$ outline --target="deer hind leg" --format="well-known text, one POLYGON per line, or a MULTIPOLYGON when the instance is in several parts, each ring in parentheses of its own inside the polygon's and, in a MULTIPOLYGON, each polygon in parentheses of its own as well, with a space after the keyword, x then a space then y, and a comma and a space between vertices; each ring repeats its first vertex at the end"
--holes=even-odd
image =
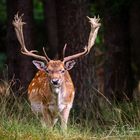
POLYGON ((61 126, 61 127, 63 130, 67 130, 67 124, 69 115, 71 108, 71 106, 66 106, 60 114, 61 126))

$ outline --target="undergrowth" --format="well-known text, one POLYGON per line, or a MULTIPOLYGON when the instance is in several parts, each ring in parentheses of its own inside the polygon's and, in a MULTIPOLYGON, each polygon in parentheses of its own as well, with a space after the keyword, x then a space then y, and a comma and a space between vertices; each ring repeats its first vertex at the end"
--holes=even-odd
MULTIPOLYGON (((116 140, 120 139, 125 140, 133 139, 140 140, 140 102, 124 102, 115 104, 108 105, 108 103, 104 102, 100 109, 99 113, 100 119, 96 119, 90 115, 86 114, 84 118, 80 118, 79 116, 76 116, 76 110, 73 109, 71 112, 67 132, 63 132, 60 127, 59 122, 52 131, 51 130, 42 126, 39 118, 36 117, 31 111, 29 102, 23 96, 22 90, 19 90, 18 93, 20 95, 15 94, 11 88, 11 86, 15 81, 2 81, 1 79, 0 84, 0 140, 82 140, 107 139, 116 140)), ((88 113, 88 107, 87 110, 88 113)))

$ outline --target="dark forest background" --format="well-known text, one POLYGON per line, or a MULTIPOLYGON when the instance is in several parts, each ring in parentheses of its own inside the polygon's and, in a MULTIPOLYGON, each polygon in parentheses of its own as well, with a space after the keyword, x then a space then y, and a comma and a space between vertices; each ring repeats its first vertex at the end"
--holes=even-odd
POLYGON ((0 3, 0 78, 4 80, 5 71, 7 71, 8 79, 16 79, 16 83, 13 88, 16 89, 21 85, 26 92, 28 85, 35 74, 36 70, 32 63, 32 59, 25 56, 20 53, 20 47, 16 37, 12 23, 15 14, 19 11, 19 14, 24 13, 24 21, 27 23, 24 28, 24 32, 26 45, 29 50, 38 50, 41 54, 43 46, 45 46, 48 54, 51 59, 57 58, 58 59, 62 57, 62 50, 65 43, 69 44, 65 55, 69 55, 81 51, 87 43, 90 29, 90 25, 86 17, 87 16, 93 17, 95 15, 100 17, 102 26, 100 28, 98 36, 96 40, 96 44, 88 56, 82 58, 77 61, 77 65, 70 71, 76 90, 76 95, 74 105, 75 109, 82 107, 84 114, 87 110, 87 108, 92 108, 96 112, 99 110, 98 105, 103 100, 109 101, 105 98, 108 98, 110 102, 115 101, 131 101, 135 98, 138 98, 140 93, 140 42, 140 0, 71 0, 1 0, 0 3))

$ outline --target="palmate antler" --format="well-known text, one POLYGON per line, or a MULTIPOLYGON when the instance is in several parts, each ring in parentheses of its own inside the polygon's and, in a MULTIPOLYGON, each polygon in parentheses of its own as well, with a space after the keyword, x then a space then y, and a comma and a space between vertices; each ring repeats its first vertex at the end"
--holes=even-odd
MULTIPOLYGON (((50 61, 50 59, 47 55, 44 48, 43 49, 44 54, 45 56, 38 55, 36 50, 34 50, 28 51, 26 47, 23 33, 23 25, 26 24, 26 23, 22 21, 22 19, 23 13, 20 17, 18 14, 19 13, 17 13, 14 18, 13 24, 15 29, 16 34, 19 42, 21 46, 21 53, 22 53, 28 56, 34 57, 34 58, 42 60, 48 62, 50 61)), ((73 60, 77 58, 88 54, 93 46, 95 42, 95 40, 97 36, 98 31, 101 25, 99 22, 99 16, 97 19, 96 17, 92 18, 86 17, 88 18, 90 23, 91 23, 91 29, 89 37, 88 44, 84 49, 84 51, 70 56, 65 57, 65 53, 66 47, 67 46, 66 44, 63 50, 63 63, 65 63, 65 62, 73 60)))
MULTIPOLYGON (((96 17, 92 18, 86 17, 88 18, 90 23, 91 23, 91 29, 89 37, 88 44, 84 49, 84 51, 70 56, 64 57, 63 61, 64 63, 68 61, 73 60, 84 55, 87 55, 88 54, 95 43, 95 40, 97 36, 98 31, 101 25, 101 23, 99 23, 100 18, 98 17, 97 19, 96 17)), ((63 56, 64 56, 66 48, 66 44, 63 50, 63 56)))
POLYGON ((21 46, 21 53, 22 53, 28 56, 34 57, 34 58, 42 60, 48 62, 50 60, 45 51, 45 49, 43 49, 45 56, 43 56, 35 54, 37 51, 35 50, 28 51, 26 47, 23 33, 23 25, 26 24, 26 23, 22 21, 23 13, 20 17, 18 14, 19 13, 17 13, 14 18, 13 24, 14 26, 17 37, 18 40, 21 46))

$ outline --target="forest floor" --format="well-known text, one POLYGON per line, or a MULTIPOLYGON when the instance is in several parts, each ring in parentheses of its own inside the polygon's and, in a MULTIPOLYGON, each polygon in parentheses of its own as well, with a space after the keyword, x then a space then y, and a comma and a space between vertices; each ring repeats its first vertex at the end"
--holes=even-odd
POLYGON ((11 93, 7 86, 6 95, 0 96, 0 140, 140 140, 140 102, 128 102, 117 104, 111 105, 114 107, 110 108, 109 106, 103 106, 99 113, 100 118, 96 118, 91 114, 83 119, 79 120, 73 110, 71 112, 67 131, 63 132, 60 127, 60 124, 58 123, 53 130, 48 129, 42 126, 39 118, 34 115, 31 110, 28 101, 24 98, 16 97, 8 93, 11 93))

